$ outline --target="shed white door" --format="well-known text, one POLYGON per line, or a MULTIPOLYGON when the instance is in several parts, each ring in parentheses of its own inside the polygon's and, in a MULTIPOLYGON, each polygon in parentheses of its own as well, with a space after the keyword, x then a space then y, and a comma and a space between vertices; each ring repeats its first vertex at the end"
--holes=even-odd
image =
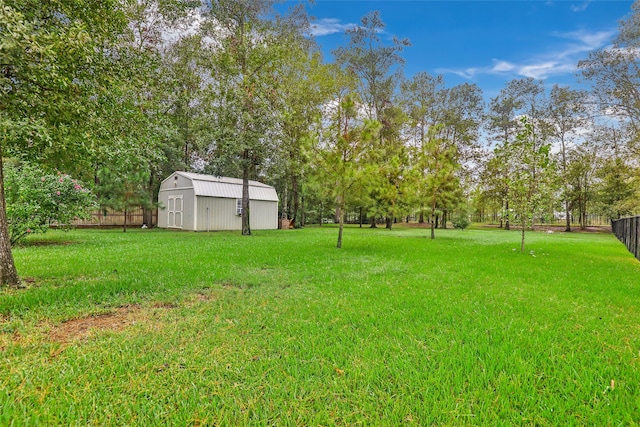
POLYGON ((183 224, 183 195, 177 196, 169 196, 168 199, 167 214, 168 212, 168 222, 167 224, 168 228, 182 228, 183 224))

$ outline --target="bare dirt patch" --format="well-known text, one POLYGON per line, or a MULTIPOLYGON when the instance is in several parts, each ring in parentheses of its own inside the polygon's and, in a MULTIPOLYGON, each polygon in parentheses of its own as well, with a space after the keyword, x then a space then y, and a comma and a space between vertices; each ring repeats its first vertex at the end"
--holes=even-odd
POLYGON ((132 314, 140 310, 139 306, 133 305, 116 308, 113 312, 68 320, 60 325, 52 329, 49 335, 51 341, 62 343, 68 343, 74 340, 88 337, 95 330, 110 330, 115 331, 122 330, 136 319, 132 314))
MULTIPOLYGON (((95 314, 71 319, 57 325, 53 325, 46 321, 37 326, 37 330, 44 331, 45 340, 55 343, 62 344, 52 355, 53 357, 61 352, 72 342, 89 338, 98 331, 120 331, 136 323, 152 324, 158 321, 157 315, 159 311, 171 310, 181 307, 178 303, 163 301, 157 301, 144 306, 134 304, 122 306, 105 313, 95 314)), ((36 335, 29 334, 23 337, 18 331, 6 331, 0 330, 0 352, 4 351, 9 344, 16 345, 24 344, 28 340, 32 341, 36 335)), ((195 293, 192 297, 189 305, 202 303, 217 299, 215 294, 206 289, 195 293)), ((0 325, 11 321, 11 315, 7 313, 0 313, 0 325)))
POLYGON ((195 292, 195 297, 198 302, 205 302, 217 299, 216 295, 210 292, 197 292, 196 294, 195 292))

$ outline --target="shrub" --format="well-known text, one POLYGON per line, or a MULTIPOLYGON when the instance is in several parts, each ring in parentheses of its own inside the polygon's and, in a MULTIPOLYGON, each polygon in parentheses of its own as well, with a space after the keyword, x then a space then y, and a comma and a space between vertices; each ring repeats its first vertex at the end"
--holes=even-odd
POLYGON ((471 222, 468 215, 466 211, 459 211, 451 220, 451 221, 455 228, 464 230, 465 229, 471 224, 471 222))
POLYGON ((7 162, 4 169, 5 175, 5 198, 7 205, 7 216, 11 245, 32 233, 45 232, 52 223, 63 229, 70 228, 74 219, 79 218, 85 219, 90 218, 90 213, 96 206, 95 196, 80 182, 65 174, 59 173, 47 173, 35 166, 25 163, 20 164, 7 162))

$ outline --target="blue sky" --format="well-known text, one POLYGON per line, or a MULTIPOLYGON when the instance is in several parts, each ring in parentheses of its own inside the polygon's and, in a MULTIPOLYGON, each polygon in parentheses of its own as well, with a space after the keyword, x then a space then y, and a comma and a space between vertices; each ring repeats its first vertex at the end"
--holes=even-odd
MULTIPOLYGON (((494 97, 505 83, 515 78, 530 77, 542 79, 550 86, 555 83, 576 86, 576 62, 586 57, 589 51, 606 46, 616 34, 618 21, 629 13, 633 2, 629 0, 510 0, 455 0, 451 1, 421 0, 316 0, 315 5, 308 7, 309 13, 316 18, 314 32, 327 60, 332 60, 331 50, 348 43, 344 35, 345 28, 359 23, 361 17, 371 10, 379 10, 386 27, 383 37, 409 38, 412 44, 402 55, 407 60, 404 67, 405 75, 410 76, 420 71, 444 75, 446 85, 451 86, 465 82, 478 84, 483 90, 486 98, 494 97)), ((299 2, 291 0, 286 3, 290 5, 299 2)))

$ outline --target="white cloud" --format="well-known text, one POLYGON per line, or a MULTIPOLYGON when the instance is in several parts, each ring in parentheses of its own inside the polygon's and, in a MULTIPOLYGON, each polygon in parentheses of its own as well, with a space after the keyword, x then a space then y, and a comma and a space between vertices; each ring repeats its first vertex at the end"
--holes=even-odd
POLYGON ((576 69, 576 64, 572 63, 565 63, 549 61, 547 62, 541 62, 520 66, 518 69, 518 74, 527 77, 531 77, 537 79, 544 79, 552 75, 573 73, 576 69))
POLYGON ((583 3, 578 5, 571 5, 571 10, 574 12, 581 12, 585 11, 588 7, 591 1, 592 0, 588 0, 583 3))
POLYGON ((311 28, 310 34, 317 37, 322 36, 339 33, 343 33, 346 29, 352 28, 356 26, 356 24, 346 23, 348 24, 341 23, 338 19, 328 18, 324 18, 312 23, 311 28))
POLYGON ((494 60, 494 66, 492 67, 492 71, 497 72, 506 72, 514 70, 516 67, 515 65, 506 61, 496 60, 494 60))
POLYGON ((593 32, 593 33, 582 30, 563 33, 553 33, 552 36, 559 38, 570 40, 570 44, 562 51, 558 55, 565 56, 587 52, 600 48, 608 44, 616 33, 615 30, 593 32))
POLYGON ((453 74, 457 75, 466 79, 473 79, 477 74, 482 73, 486 73, 486 70, 479 68, 468 68, 463 70, 451 69, 441 68, 434 70, 439 74, 453 74))
POLYGON ((467 79, 472 79, 479 74, 496 75, 510 75, 543 79, 552 76, 571 74, 576 71, 578 61, 583 58, 585 53, 604 47, 609 43, 616 32, 612 31, 606 31, 588 32, 584 30, 551 34, 552 37, 567 41, 555 50, 533 54, 529 60, 517 62, 500 59, 493 59, 493 65, 480 67, 470 67, 463 69, 441 69, 436 71, 440 73, 452 73, 467 79))

